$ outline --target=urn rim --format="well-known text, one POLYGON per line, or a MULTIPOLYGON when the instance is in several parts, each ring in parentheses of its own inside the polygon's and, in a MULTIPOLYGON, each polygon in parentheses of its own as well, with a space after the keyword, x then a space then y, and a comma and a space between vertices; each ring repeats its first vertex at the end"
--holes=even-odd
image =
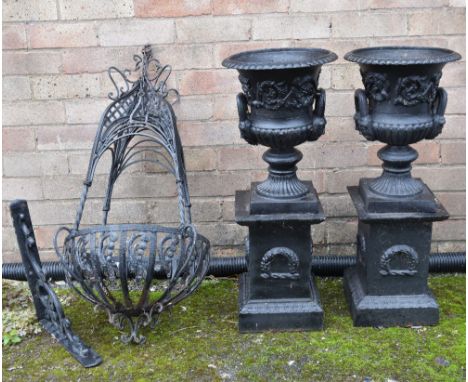
POLYGON ((245 51, 235 54, 223 60, 222 65, 225 67, 240 70, 261 70, 284 69, 306 68, 320 65, 334 61, 338 58, 336 54, 326 49, 314 48, 275 48, 273 49, 265 49, 245 51))
POLYGON ((344 59, 348 61, 355 62, 359 64, 384 65, 414 65, 443 64, 461 59, 461 55, 449 49, 436 47, 414 46, 378 46, 376 47, 362 48, 351 51, 345 54, 344 59))

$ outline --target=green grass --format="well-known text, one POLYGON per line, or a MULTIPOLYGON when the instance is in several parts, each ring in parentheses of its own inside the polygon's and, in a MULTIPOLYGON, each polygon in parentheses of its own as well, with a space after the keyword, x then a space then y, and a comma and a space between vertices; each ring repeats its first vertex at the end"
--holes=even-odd
POLYGON ((237 283, 233 280, 207 280, 195 294, 175 307, 171 315, 165 313, 155 330, 143 332, 148 337, 145 345, 124 345, 119 340, 120 333, 108 324, 106 314, 94 311, 89 303, 77 299, 65 308, 76 333, 102 356, 104 362, 96 368, 84 369, 59 345, 46 333, 25 337, 21 343, 3 348, 3 381, 12 381, 248 381, 363 381, 367 378, 373 381, 395 380, 399 382, 408 381, 465 381, 465 277, 458 275, 430 277, 430 285, 440 305, 441 311, 440 325, 432 327, 410 328, 354 328, 344 298, 341 279, 318 279, 318 286, 325 311, 325 330, 317 332, 301 332, 249 334, 239 334, 237 328, 237 283))

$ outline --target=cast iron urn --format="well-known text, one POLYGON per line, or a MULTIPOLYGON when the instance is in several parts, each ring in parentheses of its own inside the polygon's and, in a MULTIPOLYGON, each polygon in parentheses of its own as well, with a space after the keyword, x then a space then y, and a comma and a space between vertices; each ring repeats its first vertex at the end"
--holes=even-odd
POLYGON ((425 139, 433 139, 441 133, 445 121, 444 114, 447 103, 447 92, 439 86, 443 67, 446 63, 460 59, 460 55, 447 49, 420 47, 377 47, 354 50, 345 55, 345 59, 359 63, 365 90, 359 89, 355 91, 356 129, 368 140, 375 140, 388 144, 379 150, 378 155, 383 162, 383 173, 380 177, 360 179, 359 187, 349 187, 349 191, 358 212, 359 222, 357 241, 358 253, 357 266, 345 272, 345 286, 355 325, 415 325, 434 324, 438 322, 438 306, 427 286, 428 262, 431 240, 432 222, 447 219, 448 213, 421 179, 411 177, 411 163, 418 158, 418 152, 409 145, 425 139))
POLYGON ((270 147, 262 157, 269 165, 267 179, 260 183, 253 183, 250 191, 236 191, 236 222, 250 227, 246 246, 248 270, 240 279, 240 304, 239 325, 240 331, 257 331, 271 329, 308 329, 321 328, 323 323, 323 313, 311 275, 312 242, 309 227, 324 220, 323 210, 312 183, 299 180, 296 174, 296 164, 302 159, 302 153, 294 147, 307 141, 316 141, 325 131, 325 90, 317 88, 321 65, 336 60, 336 54, 323 49, 297 49, 291 48, 248 51, 233 55, 222 62, 224 67, 238 69, 242 92, 237 97, 240 135, 250 144, 270 147))

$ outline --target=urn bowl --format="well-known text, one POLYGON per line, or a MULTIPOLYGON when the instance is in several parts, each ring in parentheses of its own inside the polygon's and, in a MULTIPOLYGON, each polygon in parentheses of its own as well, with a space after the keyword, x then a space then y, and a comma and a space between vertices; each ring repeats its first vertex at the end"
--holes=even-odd
POLYGON ((259 144, 277 149, 294 147, 308 140, 312 141, 318 139, 323 134, 325 125, 324 113, 325 101, 325 92, 318 88, 318 83, 321 65, 336 60, 337 56, 328 50, 320 49, 285 48, 248 51, 233 55, 223 61, 223 66, 238 70, 243 92, 239 94, 237 100, 240 122, 239 126, 241 131, 242 137, 252 144, 259 144))
POLYGON ((443 66, 447 63, 462 58, 459 54, 447 49, 424 47, 397 47, 389 46, 358 49, 345 54, 345 59, 359 64, 365 90, 357 90, 355 94, 356 112, 355 117, 356 127, 368 140, 377 140, 392 145, 402 146, 418 142, 423 139, 433 139, 440 133, 445 122, 444 114, 447 101, 447 96, 445 90, 439 86, 443 66))

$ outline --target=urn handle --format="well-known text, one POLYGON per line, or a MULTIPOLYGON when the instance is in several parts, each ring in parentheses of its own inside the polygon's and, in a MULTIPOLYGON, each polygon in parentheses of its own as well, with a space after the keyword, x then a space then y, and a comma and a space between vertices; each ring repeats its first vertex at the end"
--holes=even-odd
POLYGON ((249 118, 250 114, 248 108, 247 97, 242 93, 237 94, 237 106, 239 118, 239 128, 241 133, 241 137, 249 143, 253 145, 257 145, 258 143, 254 135, 251 130, 251 122, 249 118))
POLYGON ((431 132, 426 136, 426 139, 432 139, 440 134, 444 125, 446 121, 444 116, 447 103, 447 97, 448 99, 447 93, 444 88, 440 87, 437 90, 436 96, 434 100, 432 105, 433 123, 433 128, 431 132))
POLYGON ((313 120, 308 140, 310 141, 314 141, 324 133, 326 122, 324 115, 325 114, 326 96, 324 89, 318 89, 314 96, 313 120))
POLYGON ((365 91, 362 89, 357 89, 355 92, 355 106, 356 112, 354 117, 356 125, 356 129, 368 140, 375 140, 374 134, 372 130, 372 120, 369 114, 369 106, 367 97, 365 91))

